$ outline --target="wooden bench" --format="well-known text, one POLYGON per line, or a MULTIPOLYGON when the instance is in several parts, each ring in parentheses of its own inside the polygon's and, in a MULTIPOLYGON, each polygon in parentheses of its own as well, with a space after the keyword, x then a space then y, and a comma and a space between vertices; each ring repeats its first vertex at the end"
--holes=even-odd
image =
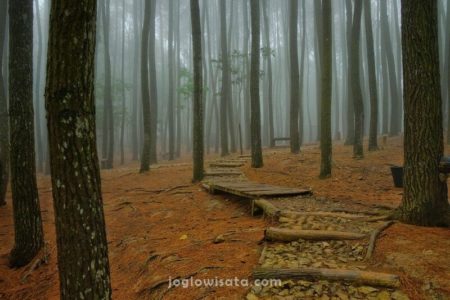
POLYGON ((276 142, 279 141, 290 141, 290 137, 276 137, 278 138, 273 138, 272 141, 272 145, 276 146, 276 142))

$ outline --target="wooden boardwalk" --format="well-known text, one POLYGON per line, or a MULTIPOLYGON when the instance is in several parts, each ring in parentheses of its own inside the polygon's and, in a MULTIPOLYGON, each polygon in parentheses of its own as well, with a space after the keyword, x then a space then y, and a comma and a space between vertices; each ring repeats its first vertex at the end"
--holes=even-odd
POLYGON ((218 191, 227 193, 246 198, 254 199, 258 198, 275 197, 289 196, 304 195, 311 195, 311 189, 305 189, 291 188, 272 185, 257 183, 244 179, 242 180, 215 180, 210 182, 204 183, 204 187, 208 189, 210 193, 214 193, 218 191))

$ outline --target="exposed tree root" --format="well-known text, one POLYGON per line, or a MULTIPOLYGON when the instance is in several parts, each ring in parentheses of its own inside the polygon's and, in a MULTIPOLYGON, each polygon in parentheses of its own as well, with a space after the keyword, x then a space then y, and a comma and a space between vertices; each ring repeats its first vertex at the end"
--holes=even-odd
POLYGON ((365 258, 366 260, 371 258, 372 257, 376 242, 377 238, 381 233, 383 231, 393 224, 395 222, 393 221, 390 221, 386 222, 380 227, 376 229, 370 234, 370 238, 368 247, 365 258))

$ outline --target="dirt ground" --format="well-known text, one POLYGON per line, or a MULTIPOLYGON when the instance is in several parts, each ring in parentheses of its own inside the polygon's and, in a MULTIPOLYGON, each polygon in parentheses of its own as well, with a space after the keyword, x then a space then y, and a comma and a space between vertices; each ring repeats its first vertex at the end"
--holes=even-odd
MULTIPOLYGON (((200 186, 191 184, 191 166, 188 158, 169 164, 160 164, 146 175, 138 174, 138 166, 133 164, 102 172, 104 198, 114 299, 241 299, 246 296, 247 287, 195 288, 168 288, 167 279, 176 277, 213 278, 249 278, 252 269, 258 262, 264 230, 269 222, 259 217, 251 217, 249 201, 226 196, 207 194, 200 186), (219 234, 226 240, 221 243, 212 243, 219 234)), ((254 170, 247 165, 242 168, 248 178, 261 182, 296 187, 311 187, 316 196, 343 202, 383 205, 393 207, 400 203, 403 189, 393 188, 389 165, 402 164, 402 149, 399 140, 389 140, 387 146, 377 152, 367 153, 363 160, 352 160, 352 149, 338 144, 334 145, 334 162, 332 179, 318 180, 320 153, 318 145, 304 146, 300 155, 290 155, 287 148, 267 149, 264 154, 265 168, 254 170)), ((413 299, 429 299, 429 290, 436 290, 450 300, 450 230, 438 228, 424 228, 401 224, 395 224, 385 231, 378 242, 372 264, 401 275, 403 290, 413 299)), ((59 299, 59 288, 56 257, 54 223, 49 176, 39 176, 38 180, 47 248, 50 253, 49 263, 41 266, 24 279, 30 266, 11 271, 7 265, 7 255, 13 244, 12 208, 9 201, 7 206, 0 208, 0 299, 59 299)))

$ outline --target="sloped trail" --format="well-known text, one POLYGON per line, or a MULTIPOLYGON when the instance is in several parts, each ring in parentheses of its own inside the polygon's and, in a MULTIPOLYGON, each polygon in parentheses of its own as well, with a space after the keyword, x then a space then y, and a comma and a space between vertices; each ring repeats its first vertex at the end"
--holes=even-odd
POLYGON ((264 286, 254 285, 245 297, 249 300, 266 299, 380 299, 394 299, 401 300, 409 298, 400 290, 400 280, 397 275, 368 269, 368 262, 371 258, 377 238, 381 232, 390 226, 393 222, 387 221, 385 215, 376 215, 372 212, 331 211, 326 202, 310 210, 296 211, 289 210, 277 205, 278 197, 295 197, 296 201, 315 201, 311 191, 307 188, 295 189, 285 187, 261 184, 249 181, 239 169, 249 156, 223 159, 210 163, 210 168, 202 186, 211 193, 221 192, 235 195, 249 199, 252 203, 252 212, 259 207, 274 225, 265 230, 265 241, 258 264, 253 271, 253 279, 258 280, 280 279, 279 284, 264 286))

